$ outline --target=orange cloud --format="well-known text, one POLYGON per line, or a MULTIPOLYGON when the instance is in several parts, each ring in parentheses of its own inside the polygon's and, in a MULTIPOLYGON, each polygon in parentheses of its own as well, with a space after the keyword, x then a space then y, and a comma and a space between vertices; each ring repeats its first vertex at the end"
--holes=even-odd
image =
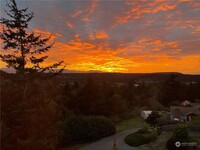
POLYGON ((51 32, 47 31, 43 31, 39 29, 33 29, 33 32, 37 35, 42 35, 42 38, 45 38, 51 36, 50 41, 51 42, 52 42, 57 38, 62 36, 62 35, 58 33, 52 34, 51 32))
POLYGON ((172 5, 168 4, 164 4, 158 7, 155 7, 152 11, 153 13, 157 13, 159 11, 166 11, 174 9, 176 6, 176 4, 172 5))
POLYGON ((82 19, 83 22, 88 22, 89 21, 91 16, 93 15, 94 11, 97 6, 98 1, 94 0, 96 1, 91 1, 91 5, 86 8, 86 10, 84 10, 85 14, 86 14, 82 19))
POLYGON ((78 16, 83 12, 79 10, 69 16, 73 17, 71 18, 74 18, 78 16))
POLYGON ((94 33, 89 35, 89 37, 91 40, 98 39, 107 39, 108 37, 107 33, 103 31, 98 31, 94 33))
POLYGON ((98 32, 96 34, 96 38, 98 39, 107 38, 109 36, 103 31, 98 32))
POLYGON ((125 12, 122 14, 115 16, 115 18, 116 24, 112 26, 114 27, 117 26, 119 24, 123 24, 128 22, 129 20, 134 19, 138 19, 142 18, 142 15, 145 14, 151 13, 152 14, 158 13, 160 11, 167 11, 175 9, 176 7, 180 2, 178 1, 166 1, 162 0, 146 1, 144 0, 145 3, 138 3, 135 1, 126 1, 126 4, 132 6, 132 8, 126 12, 125 12))
MULTIPOLYGON (((67 66, 68 70, 86 71, 93 70, 97 70, 105 72, 122 72, 126 73, 153 72, 162 72, 173 71, 185 73, 191 73, 195 74, 200 73, 200 69, 198 69, 200 65, 200 55, 189 55, 185 56, 173 57, 169 55, 165 52, 161 53, 150 53, 153 51, 144 51, 149 46, 153 46, 155 51, 160 51, 164 47, 173 49, 172 53, 180 53, 179 42, 177 41, 166 42, 161 39, 155 39, 143 38, 133 43, 130 43, 127 47, 115 49, 107 48, 109 49, 104 49, 103 42, 101 46, 97 46, 95 43, 89 42, 84 42, 78 34, 74 34, 75 39, 65 43, 57 41, 51 50, 47 52, 48 58, 43 65, 45 66, 63 60, 67 66), (121 53, 128 53, 135 53, 133 54, 118 55, 121 53)), ((100 38, 107 38, 107 34, 103 31, 99 32, 96 36, 100 38)), ((35 29, 34 31, 37 33, 41 33, 45 35, 49 35, 52 33, 42 31, 35 29)), ((51 36, 54 38, 52 39, 57 40, 61 35, 57 33, 51 36)), ((5 68, 5 64, 1 62, 0 66, 5 68)))
POLYGON ((148 44, 158 45, 162 45, 162 43, 160 39, 158 39, 156 40, 151 42, 148 44))
POLYGON ((70 22, 66 22, 67 27, 70 28, 74 28, 74 25, 70 22))
MULTIPOLYGON (((119 24, 123 24, 127 22, 131 19, 132 16, 130 12, 129 12, 125 13, 125 14, 120 16, 116 16, 116 17, 115 20, 116 18, 116 23, 119 24)), ((114 26, 113 25, 113 27, 114 27, 114 26)))
POLYGON ((173 49, 178 48, 178 44, 179 45, 177 41, 169 42, 165 42, 160 40, 162 39, 158 39, 156 40, 155 40, 151 42, 149 42, 149 44, 154 45, 161 47, 165 47, 163 46, 168 47, 173 49))

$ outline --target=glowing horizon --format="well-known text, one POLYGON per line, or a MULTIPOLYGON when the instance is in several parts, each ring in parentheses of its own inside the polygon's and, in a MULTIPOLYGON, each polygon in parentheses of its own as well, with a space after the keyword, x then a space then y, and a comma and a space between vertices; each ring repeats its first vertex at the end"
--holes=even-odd
MULTIPOLYGON (((58 61, 64 60, 67 70, 84 71, 88 71, 93 70, 105 72, 137 73, 164 72, 179 72, 187 74, 200 74, 200 2, 183 0, 169 1, 158 0, 150 1, 98 1, 47 1, 17 1, 19 8, 29 7, 28 12, 34 10, 34 17, 30 24, 30 29, 37 33, 42 33, 43 36, 52 34, 52 39, 55 43, 52 49, 48 52, 49 58, 43 65, 48 65, 58 61), (41 6, 41 3, 46 4, 41 6)), ((1 62, 0 67, 5 67, 5 63, 1 62)), ((7 17, 3 11, 2 17, 7 17)))

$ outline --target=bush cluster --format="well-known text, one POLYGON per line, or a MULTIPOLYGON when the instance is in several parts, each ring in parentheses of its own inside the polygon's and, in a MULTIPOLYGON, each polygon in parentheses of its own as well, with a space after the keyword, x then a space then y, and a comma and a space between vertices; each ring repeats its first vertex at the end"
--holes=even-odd
POLYGON ((158 134, 158 130, 157 130, 150 128, 146 128, 146 127, 141 129, 135 133, 133 133, 125 137, 124 141, 129 145, 132 146, 137 146, 149 143, 157 139, 158 134))
POLYGON ((178 147, 174 144, 177 142, 183 143, 187 142, 186 143, 191 141, 191 137, 189 135, 188 130, 184 124, 178 124, 174 130, 172 135, 173 136, 169 138, 167 142, 166 146, 168 150, 177 150, 182 149, 180 150, 185 150, 189 147, 181 147, 183 146, 178 147))
POLYGON ((125 137, 124 141, 129 145, 132 146, 137 146, 145 144, 146 142, 145 136, 142 134, 137 133, 133 133, 125 137))
POLYGON ((152 111, 150 115, 149 115, 145 121, 146 122, 152 126, 155 127, 158 123, 157 119, 161 118, 161 114, 160 116, 159 112, 155 111, 152 111))
POLYGON ((116 128, 112 121, 105 117, 99 116, 72 116, 65 121, 63 128, 63 132, 64 140, 67 140, 67 138, 71 138, 73 140, 77 142, 84 142, 96 140, 116 133, 116 128))
POLYGON ((133 146, 139 146, 145 144, 146 144, 153 141, 157 139, 157 134, 144 134, 135 133, 131 134, 126 137, 125 138, 124 140, 128 145, 133 146))

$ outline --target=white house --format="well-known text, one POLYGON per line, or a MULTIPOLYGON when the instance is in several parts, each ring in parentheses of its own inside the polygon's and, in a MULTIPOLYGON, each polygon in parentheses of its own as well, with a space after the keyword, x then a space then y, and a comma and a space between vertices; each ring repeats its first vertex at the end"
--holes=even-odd
POLYGON ((141 112, 141 117, 145 119, 147 119, 147 117, 153 112, 149 110, 145 110, 141 112))

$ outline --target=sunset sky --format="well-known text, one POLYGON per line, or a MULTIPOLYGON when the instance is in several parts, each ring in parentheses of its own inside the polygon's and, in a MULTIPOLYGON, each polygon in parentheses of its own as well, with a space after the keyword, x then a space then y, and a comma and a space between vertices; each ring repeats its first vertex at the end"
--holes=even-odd
MULTIPOLYGON (((106 72, 121 72, 125 73, 152 72, 179 72, 191 74, 200 74, 200 0, 172 0, 168 1, 162 0, 134 0, 130 1, 114 0, 96 0, 91 1, 87 0, 58 0, 21 0, 16 2, 20 8, 28 7, 29 12, 34 11, 34 17, 30 23, 30 29, 37 33, 41 33, 45 36, 51 34, 53 35, 51 40, 55 42, 54 47, 48 52, 50 56, 45 65, 55 62, 63 60, 66 65, 68 70, 85 71, 96 70, 106 72)), ((3 17, 7 17, 3 11, 5 7, 5 2, 1 0, 1 13, 3 17)), ((1 67, 5 66, 1 61, 1 67)))

